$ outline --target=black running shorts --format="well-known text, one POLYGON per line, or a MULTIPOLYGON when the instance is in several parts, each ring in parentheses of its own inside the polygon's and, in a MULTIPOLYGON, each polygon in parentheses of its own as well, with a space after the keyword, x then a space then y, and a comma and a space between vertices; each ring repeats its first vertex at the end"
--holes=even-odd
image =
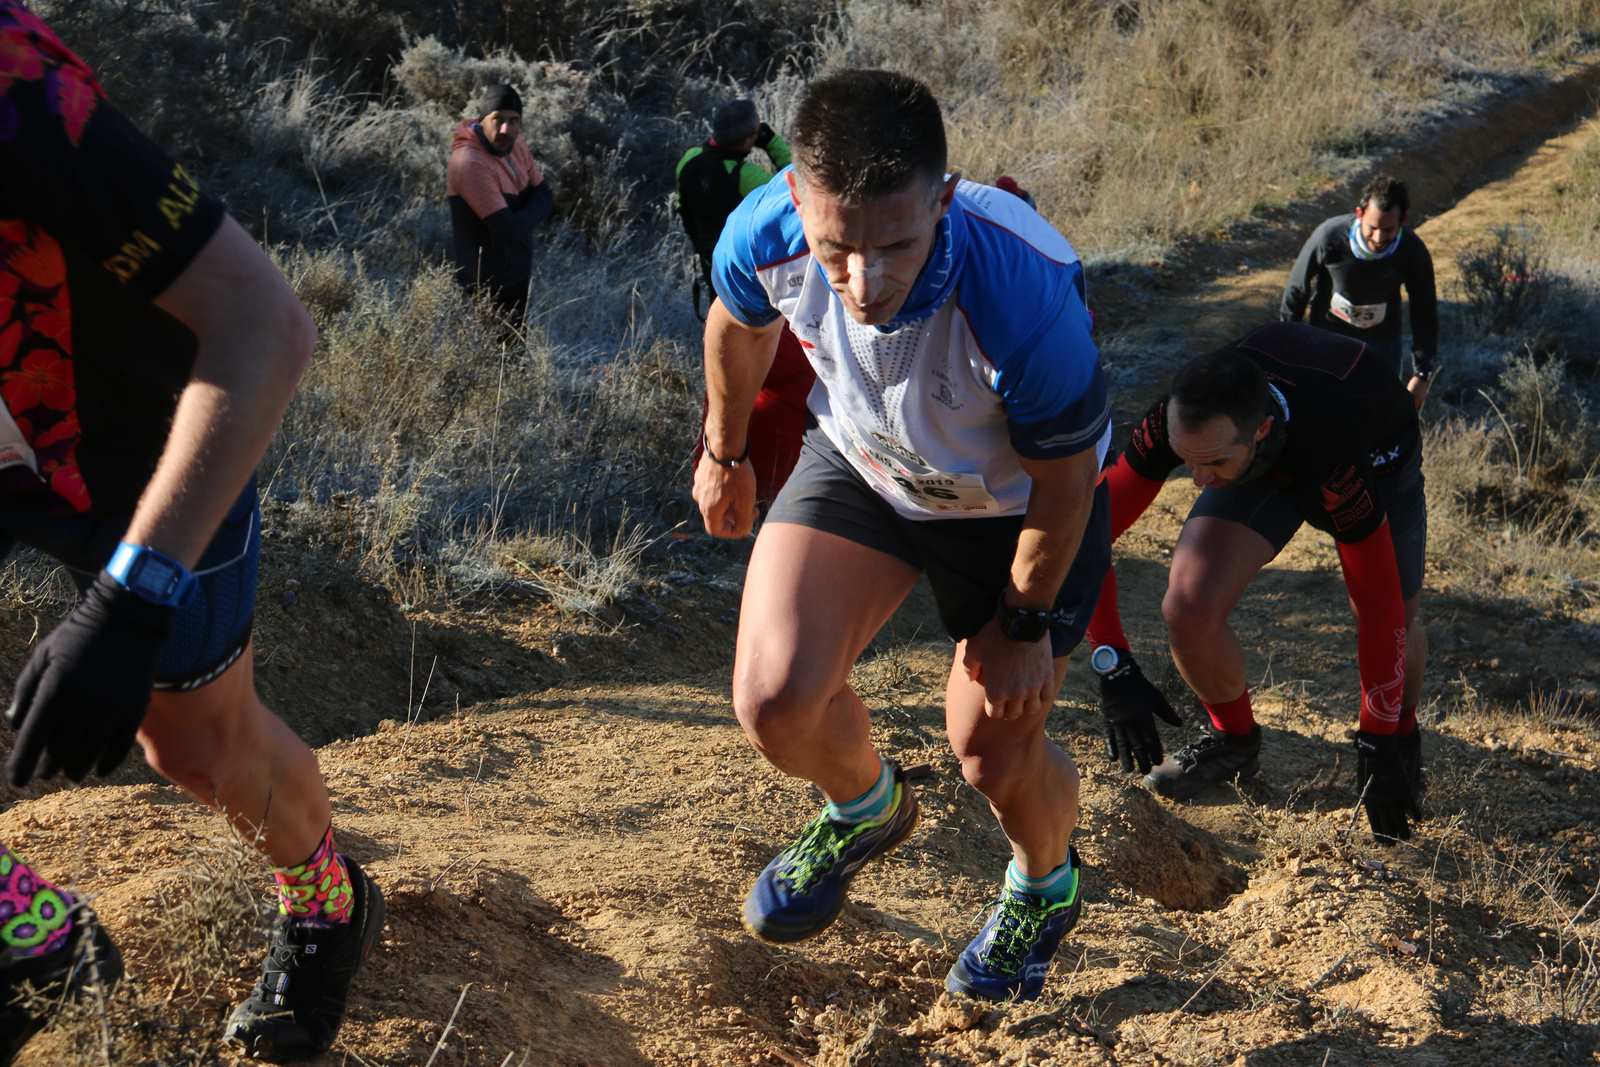
MULTIPOLYGON (((1422 586, 1427 535, 1427 512, 1419 448, 1397 471, 1376 477, 1372 484, 1386 512, 1398 567, 1402 594, 1406 601, 1417 595, 1422 586)), ((1257 532, 1273 546, 1274 556, 1287 545, 1306 518, 1294 496, 1274 488, 1263 480, 1236 486, 1203 490, 1188 517, 1212 517, 1237 522, 1257 532)))
MULTIPOLYGON (((946 632, 958 642, 975 634, 995 615, 1001 594, 1008 585, 1023 516, 917 521, 901 516, 854 471, 819 427, 807 428, 798 464, 775 501, 765 521, 799 525, 831 533, 898 559, 927 574, 946 632)), ((1110 561, 1109 499, 1103 485, 1096 488, 1092 513, 1080 548, 1054 604, 1060 620, 1050 631, 1053 656, 1065 656, 1081 641, 1110 561)))

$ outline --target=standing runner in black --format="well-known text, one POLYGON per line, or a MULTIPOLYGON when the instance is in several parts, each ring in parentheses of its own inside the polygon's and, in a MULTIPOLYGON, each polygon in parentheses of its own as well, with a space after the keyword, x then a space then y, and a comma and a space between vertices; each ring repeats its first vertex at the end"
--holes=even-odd
MULTIPOLYGON (((0 38, 6 55, 0 97, 0 556, 20 542, 60 560, 77 581, 82 597, 68 616, 36 644, 14 684, 7 720, 16 733, 6 770, 13 786, 60 773, 75 781, 116 769, 137 739, 150 765, 193 797, 225 814, 274 864, 281 905, 260 984, 233 1013, 225 1033, 249 1054, 282 1062, 307 1057, 329 1048, 342 1022, 348 988, 383 924, 383 898, 357 864, 334 850, 328 793, 312 751, 262 703, 254 686, 250 636, 261 537, 254 473, 316 344, 313 323, 269 258, 197 183, 109 105, 89 68, 25 5, 0 0, 0 38)), ((82 903, 39 876, 17 855, 0 848, 0 1062, 5 1062, 45 1022, 15 998, 24 983, 49 991, 46 1004, 121 973, 115 950, 82 903)))
POLYGON ((1402 286, 1410 298, 1413 368, 1405 387, 1420 411, 1436 366, 1438 351, 1438 314, 1432 258, 1419 236, 1406 225, 1410 197, 1405 182, 1382 174, 1368 183, 1354 212, 1328 219, 1314 231, 1301 250, 1283 292, 1279 319, 1290 323, 1308 317, 1310 324, 1367 342, 1398 377, 1403 369, 1401 295, 1402 286))
POLYGON ((1252 717, 1243 650, 1227 619, 1258 571, 1280 552, 1303 522, 1332 535, 1357 623, 1361 697, 1357 738, 1359 782, 1373 832, 1382 839, 1409 838, 1408 817, 1418 817, 1422 785, 1420 732, 1415 722, 1427 647, 1419 611, 1426 536, 1420 437, 1415 406, 1384 363, 1363 343, 1299 324, 1273 324, 1185 365, 1133 432, 1128 448, 1107 472, 1114 537, 1133 524, 1155 498, 1169 473, 1186 464, 1201 490, 1174 549, 1162 610, 1175 663, 1210 715, 1212 731, 1165 763, 1152 715, 1175 721, 1163 697, 1138 671, 1119 620, 1114 574, 1108 574, 1088 630, 1092 665, 1101 676, 1110 753, 1130 769, 1136 758, 1150 788, 1181 800, 1256 769, 1262 734, 1252 717))

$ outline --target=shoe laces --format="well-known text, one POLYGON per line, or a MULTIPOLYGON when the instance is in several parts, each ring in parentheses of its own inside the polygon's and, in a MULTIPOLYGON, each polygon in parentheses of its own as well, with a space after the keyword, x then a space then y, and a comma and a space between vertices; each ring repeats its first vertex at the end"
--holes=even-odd
POLYGON ((278 1006, 285 1004, 293 974, 301 956, 305 955, 310 931, 291 920, 286 922, 275 934, 270 944, 257 988, 260 995, 278 1006))
POLYGON ((1185 768, 1191 768, 1199 763, 1205 754, 1216 748, 1224 747, 1229 743, 1223 734, 1208 732, 1195 739, 1174 754, 1174 759, 1185 768))
POLYGON ((995 919, 995 929, 989 945, 983 953, 984 963, 1006 974, 1015 974, 1021 971, 1026 957, 1037 942, 1040 932, 1051 913, 1062 905, 1050 905, 1029 896, 1006 892, 997 901, 998 913, 995 919))
POLYGON ((808 824, 794 844, 786 852, 786 861, 777 874, 797 892, 805 892, 813 882, 831 870, 848 844, 871 824, 865 823, 843 828, 828 818, 826 812, 822 812, 808 824))

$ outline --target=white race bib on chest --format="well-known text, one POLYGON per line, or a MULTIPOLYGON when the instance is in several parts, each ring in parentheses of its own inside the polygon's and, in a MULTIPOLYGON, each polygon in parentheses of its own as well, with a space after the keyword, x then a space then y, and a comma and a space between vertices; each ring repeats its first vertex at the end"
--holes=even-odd
POLYGON ((1387 308, 1386 303, 1362 305, 1353 303, 1341 293, 1333 292, 1330 303, 1330 311, 1332 315, 1352 326, 1361 329, 1368 329, 1378 325, 1384 321, 1387 308))

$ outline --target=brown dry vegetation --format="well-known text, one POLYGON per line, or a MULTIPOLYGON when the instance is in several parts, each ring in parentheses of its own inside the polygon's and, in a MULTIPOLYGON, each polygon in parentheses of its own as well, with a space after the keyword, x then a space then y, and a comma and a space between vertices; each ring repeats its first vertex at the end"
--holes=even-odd
MULTIPOLYGON (((1458 204, 1425 205, 1447 303, 1448 368, 1429 411, 1430 823, 1408 847, 1371 847, 1350 784, 1354 633, 1327 544, 1303 535, 1265 575, 1239 614, 1267 737, 1262 779, 1200 805, 1160 803, 1105 765, 1089 686, 1076 666, 1050 729, 1083 766, 1087 908, 1039 1004, 985 1009, 942 996, 940 979, 995 889, 1004 842, 946 751, 939 709, 948 650, 920 593, 855 671, 885 752, 928 765, 922 828, 900 853, 866 873, 840 924, 815 943, 781 951, 742 934, 736 906, 749 880, 816 802, 752 753, 724 709, 740 550, 676 533, 699 389, 685 257, 660 203, 667 168, 731 78, 781 115, 812 68, 875 61, 927 76, 946 103, 958 165, 975 177, 1015 173, 1103 274, 1131 273, 1107 315, 1106 356, 1130 412, 1206 328, 1227 331, 1267 316, 1285 261, 1224 287, 1235 261, 1217 233, 1259 206, 1324 192, 1386 153, 1583 57, 1600 30, 1592 1, 1412 0, 1306 6, 1278 0, 900 5, 858 0, 833 19, 779 0, 724 10, 641 0, 595 12, 586 4, 149 3, 43 4, 135 115, 185 151, 276 252, 322 330, 320 355, 263 470, 270 535, 258 626, 261 683, 269 701, 321 747, 343 842, 385 885, 392 919, 329 1064, 1432 1064, 1593 1062, 1600 1037, 1600 803, 1591 787, 1600 764, 1600 506, 1587 419, 1600 273, 1600 136, 1573 132, 1458 204), (476 83, 505 75, 524 83, 535 151, 551 162, 566 219, 546 236, 528 329, 508 341, 487 327, 439 268, 445 220, 437 199, 449 122, 476 83), (1545 264, 1546 298, 1488 332, 1455 257, 1487 251, 1493 224, 1515 225, 1545 264), (1178 248, 1172 273, 1140 270, 1178 248)), ((28 1064, 226 1063, 214 1035, 255 972, 267 903, 262 865, 203 811, 129 767, 108 787, 31 793, 0 814, 0 837, 91 896, 127 954, 131 978, 114 998, 78 1008, 29 1052, 28 1064)), ((1120 547, 1129 628, 1147 663, 1159 663, 1163 563, 1192 491, 1174 483, 1120 547)), ((5 565, 0 676, 13 676, 35 634, 62 611, 68 587, 35 558, 5 565)), ((1482 160, 1438 160, 1466 188, 1486 181, 1482 160)))

